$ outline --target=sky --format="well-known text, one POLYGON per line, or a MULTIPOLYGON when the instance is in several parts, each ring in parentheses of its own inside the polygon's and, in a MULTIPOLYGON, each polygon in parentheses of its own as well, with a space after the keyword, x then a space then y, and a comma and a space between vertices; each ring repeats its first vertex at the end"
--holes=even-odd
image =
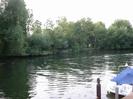
POLYGON ((107 27, 112 24, 115 20, 120 19, 124 19, 129 20, 132 24, 133 22, 133 0, 25 0, 27 7, 28 8, 33 10, 34 18, 35 19, 37 19, 43 23, 45 23, 47 19, 56 20, 60 17, 65 17, 69 20, 67 21, 76 21, 80 19, 85 17, 86 18, 88 17, 92 19, 93 22, 101 21, 104 22, 107 27))

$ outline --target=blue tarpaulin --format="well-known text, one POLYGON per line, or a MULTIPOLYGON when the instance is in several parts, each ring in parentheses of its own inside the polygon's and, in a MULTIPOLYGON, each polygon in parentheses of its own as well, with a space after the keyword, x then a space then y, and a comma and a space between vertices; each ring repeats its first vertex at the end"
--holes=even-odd
POLYGON ((112 81, 116 82, 118 85, 123 84, 132 84, 133 86, 133 68, 129 67, 127 67, 127 68, 120 72, 117 76, 112 79, 112 81))

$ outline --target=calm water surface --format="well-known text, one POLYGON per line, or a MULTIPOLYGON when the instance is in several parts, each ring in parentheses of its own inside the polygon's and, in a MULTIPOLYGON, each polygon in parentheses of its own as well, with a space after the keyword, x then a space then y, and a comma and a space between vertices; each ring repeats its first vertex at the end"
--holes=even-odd
POLYGON ((108 52, 103 53, 99 52, 95 52, 94 54, 89 52, 83 52, 85 53, 71 54, 61 54, 63 55, 44 57, 36 58, 16 59, 12 59, 0 60, 0 99, 96 99, 96 80, 98 77, 101 79, 102 91, 102 99, 114 99, 114 97, 107 96, 106 93, 107 88, 108 84, 108 79, 111 74, 115 73, 118 69, 118 67, 124 65, 126 61, 127 62, 132 65, 133 59, 133 53, 125 52, 114 52, 116 53, 108 52))

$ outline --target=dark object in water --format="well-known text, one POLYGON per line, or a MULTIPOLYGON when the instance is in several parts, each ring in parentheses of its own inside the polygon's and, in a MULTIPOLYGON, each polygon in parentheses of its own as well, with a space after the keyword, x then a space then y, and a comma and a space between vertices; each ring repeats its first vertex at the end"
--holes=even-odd
POLYGON ((101 87, 100 80, 101 79, 97 78, 97 99, 101 99, 101 87))

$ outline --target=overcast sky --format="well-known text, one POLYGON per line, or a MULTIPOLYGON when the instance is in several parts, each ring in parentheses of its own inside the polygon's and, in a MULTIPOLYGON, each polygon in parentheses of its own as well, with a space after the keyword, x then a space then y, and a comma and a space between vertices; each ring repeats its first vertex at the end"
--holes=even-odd
POLYGON ((51 18, 49 19, 55 20, 59 17, 65 16, 69 21, 75 21, 84 17, 88 17, 92 19, 93 22, 99 21, 103 21, 106 25, 107 26, 108 26, 117 19, 126 19, 133 23, 133 0, 25 0, 28 8, 32 9, 33 10, 34 18, 39 20, 44 23, 46 20, 47 19, 51 18))

